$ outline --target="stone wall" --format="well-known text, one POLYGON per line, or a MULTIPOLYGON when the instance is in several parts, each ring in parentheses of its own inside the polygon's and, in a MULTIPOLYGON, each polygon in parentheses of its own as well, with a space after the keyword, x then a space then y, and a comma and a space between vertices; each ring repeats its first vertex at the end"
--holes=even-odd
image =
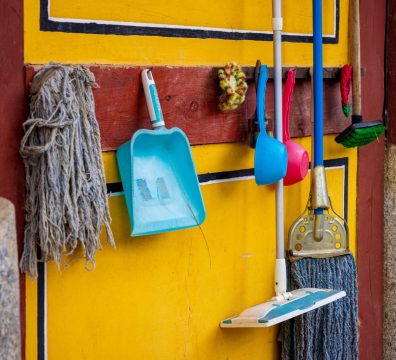
POLYGON ((19 302, 19 277, 16 234, 15 211, 13 204, 5 198, 0 198, 0 359, 12 360, 21 358, 21 352, 19 302))

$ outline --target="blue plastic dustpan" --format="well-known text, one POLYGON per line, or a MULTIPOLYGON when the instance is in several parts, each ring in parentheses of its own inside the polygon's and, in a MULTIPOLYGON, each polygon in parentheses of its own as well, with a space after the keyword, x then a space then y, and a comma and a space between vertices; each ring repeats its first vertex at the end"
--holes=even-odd
POLYGON ((154 81, 150 70, 143 70, 142 79, 153 130, 140 130, 135 133, 131 140, 121 145, 117 152, 117 162, 123 185, 131 226, 131 235, 135 236, 153 234, 196 226, 203 222, 206 214, 197 176, 188 140, 184 132, 177 128, 166 129, 154 81))
POLYGON ((255 152, 254 167, 255 179, 257 185, 267 185, 275 183, 284 177, 287 171, 287 151, 285 145, 276 139, 269 136, 266 132, 264 117, 265 111, 265 97, 266 85, 268 77, 268 71, 267 66, 263 65, 260 68, 257 91, 256 108, 260 131, 256 144, 255 152))

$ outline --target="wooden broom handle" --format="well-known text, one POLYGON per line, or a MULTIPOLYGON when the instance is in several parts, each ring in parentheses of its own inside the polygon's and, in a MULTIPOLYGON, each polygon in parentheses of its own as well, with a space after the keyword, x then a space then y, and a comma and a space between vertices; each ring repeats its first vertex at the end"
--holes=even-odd
POLYGON ((361 115, 361 72, 360 49, 360 21, 359 0, 350 0, 350 16, 351 48, 351 60, 353 69, 352 96, 352 105, 353 109, 352 114, 355 115, 361 115))

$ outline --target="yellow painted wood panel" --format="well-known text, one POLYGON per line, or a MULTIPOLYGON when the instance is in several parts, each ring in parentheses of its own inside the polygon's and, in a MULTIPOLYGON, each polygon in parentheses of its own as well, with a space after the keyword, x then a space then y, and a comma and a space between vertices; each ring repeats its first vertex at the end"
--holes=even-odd
MULTIPOLYGON (((217 0, 214 7, 213 2, 206 0, 185 1, 181 0, 170 0, 166 1, 158 0, 147 1, 143 0, 119 0, 115 1, 97 0, 50 0, 50 15, 58 18, 81 19, 144 23, 219 28, 262 31, 272 31, 272 0, 252 0, 247 1, 229 0, 217 0)), ((286 20, 284 31, 294 33, 312 33, 312 0, 302 0, 298 1, 286 0, 283 3, 283 15, 286 20)), ((323 10, 325 14, 323 30, 324 34, 333 34, 334 30, 336 0, 323 0, 323 10)))
POLYGON ((26 294, 25 295, 25 304, 26 308, 25 319, 26 328, 25 345, 25 359, 37 359, 37 318, 38 314, 37 310, 38 306, 37 299, 37 281, 26 276, 25 285, 26 294))
MULTIPOLYGON (((39 0, 24 0, 25 44, 25 62, 34 63, 45 63, 51 61, 57 61, 69 63, 94 63, 168 65, 223 65, 233 59, 243 65, 253 65, 258 57, 264 64, 273 65, 272 42, 266 41, 177 38, 153 36, 127 36, 84 34, 39 31, 39 0)), ((97 1, 91 0, 50 0, 51 7, 50 14, 55 17, 63 17, 115 21, 138 21, 170 24, 208 26, 238 29, 246 29, 271 30, 271 1, 256 0, 227 2, 223 0, 214 6, 209 0, 188 1, 173 0, 165 2, 157 0, 148 2, 140 0, 97 1)), ((283 6, 285 32, 311 33, 312 24, 310 0, 293 1, 285 0, 283 6)), ((337 66, 347 62, 348 54, 347 44, 348 40, 348 0, 340 0, 340 31, 339 44, 324 45, 324 60, 326 66, 337 66)), ((288 65, 307 66, 312 65, 312 44, 285 43, 283 47, 284 63, 288 65)), ((332 34, 334 21, 334 0, 324 0, 324 30, 326 34, 332 34)))
MULTIPOLYGON (((92 272, 84 271, 84 260, 76 256, 65 260, 65 268, 60 273, 52 263, 48 267, 48 359, 162 359, 228 359, 277 359, 277 327, 266 329, 219 329, 219 321, 272 296, 275 252, 275 192, 273 186, 256 186, 253 179, 201 186, 207 211, 207 218, 201 227, 158 235, 133 238, 129 236, 129 222, 123 196, 114 196, 109 199, 117 250, 105 244, 102 251, 98 252, 96 269, 92 272)), ((199 173, 234 170, 253 167, 254 153, 248 146, 240 144, 224 144, 192 147, 193 155, 199 173)), ((349 156, 349 210, 351 245, 355 250, 356 176, 356 151, 344 149, 334 143, 333 137, 325 137, 326 159, 349 156)), ((303 209, 307 200, 309 189, 309 178, 299 184, 285 189, 286 230, 303 209)), ((27 360, 35 359, 36 333, 35 325, 36 303, 35 286, 27 281, 27 360)), ((338 213, 343 211, 343 170, 338 168, 327 171, 329 190, 338 213)), ((104 153, 107 182, 119 181, 113 153, 104 153)), ((309 150, 309 138, 298 140, 309 150)))
MULTIPOLYGON (((272 296, 275 253, 275 195, 273 186, 257 187, 252 179, 201 186, 207 211, 207 217, 202 227, 153 236, 134 238, 129 237, 129 222, 123 196, 110 197, 110 207, 117 246, 115 250, 106 244, 96 257, 97 265, 93 273, 84 270, 84 261, 77 254, 65 260, 61 273, 51 262, 48 267, 48 359, 139 359, 244 360, 277 358, 277 329, 219 329, 220 321, 272 296)), ((254 65, 257 58, 271 66, 273 60, 272 43, 268 41, 235 41, 215 39, 192 39, 151 36, 127 36, 41 32, 39 24, 39 0, 24 0, 25 62, 42 64, 47 62, 158 65, 222 65, 231 60, 247 65, 254 65)), ((215 3, 204 0, 189 1, 95 0, 51 0, 50 16, 67 18, 188 25, 253 30, 271 30, 271 1, 255 0, 238 2, 221 0, 215 3)), ((224 144, 220 145, 194 146, 192 150, 198 173, 228 171, 254 167, 254 151, 244 144, 224 144)), ((352 250, 356 250, 356 190, 357 150, 347 150, 336 144, 331 136, 325 139, 325 159, 349 157, 348 215, 352 250)), ((310 0, 283 0, 285 31, 310 33, 312 25, 310 0)), ((37 356, 37 282, 26 280, 26 359, 35 360, 37 356)), ((340 0, 340 29, 339 44, 324 45, 324 66, 338 66, 348 61, 348 0, 340 0)), ((285 189, 285 231, 305 207, 309 191, 309 178, 299 184, 285 189)), ((312 44, 283 43, 283 58, 285 65, 312 66, 312 44)), ((327 172, 329 191, 337 212, 343 212, 343 170, 333 169, 327 172)), ((113 153, 103 153, 107 182, 120 181, 113 153)), ((333 33, 334 13, 334 0, 324 0, 324 30, 327 35, 333 33)), ((297 140, 310 150, 309 138, 297 140)))

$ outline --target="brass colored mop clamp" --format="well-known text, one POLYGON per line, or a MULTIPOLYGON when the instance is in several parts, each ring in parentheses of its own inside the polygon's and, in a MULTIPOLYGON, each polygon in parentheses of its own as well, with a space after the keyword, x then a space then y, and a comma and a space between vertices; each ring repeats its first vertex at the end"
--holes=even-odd
POLYGON ((332 204, 327 192, 325 169, 323 166, 316 166, 312 172, 311 190, 308 202, 304 211, 296 220, 291 227, 289 233, 289 252, 292 257, 305 257, 322 258, 343 255, 349 253, 349 240, 348 227, 346 221, 334 211, 332 204), (314 213, 314 209, 322 209, 327 212, 318 215, 314 213), (328 211, 331 210, 333 214, 328 211))

